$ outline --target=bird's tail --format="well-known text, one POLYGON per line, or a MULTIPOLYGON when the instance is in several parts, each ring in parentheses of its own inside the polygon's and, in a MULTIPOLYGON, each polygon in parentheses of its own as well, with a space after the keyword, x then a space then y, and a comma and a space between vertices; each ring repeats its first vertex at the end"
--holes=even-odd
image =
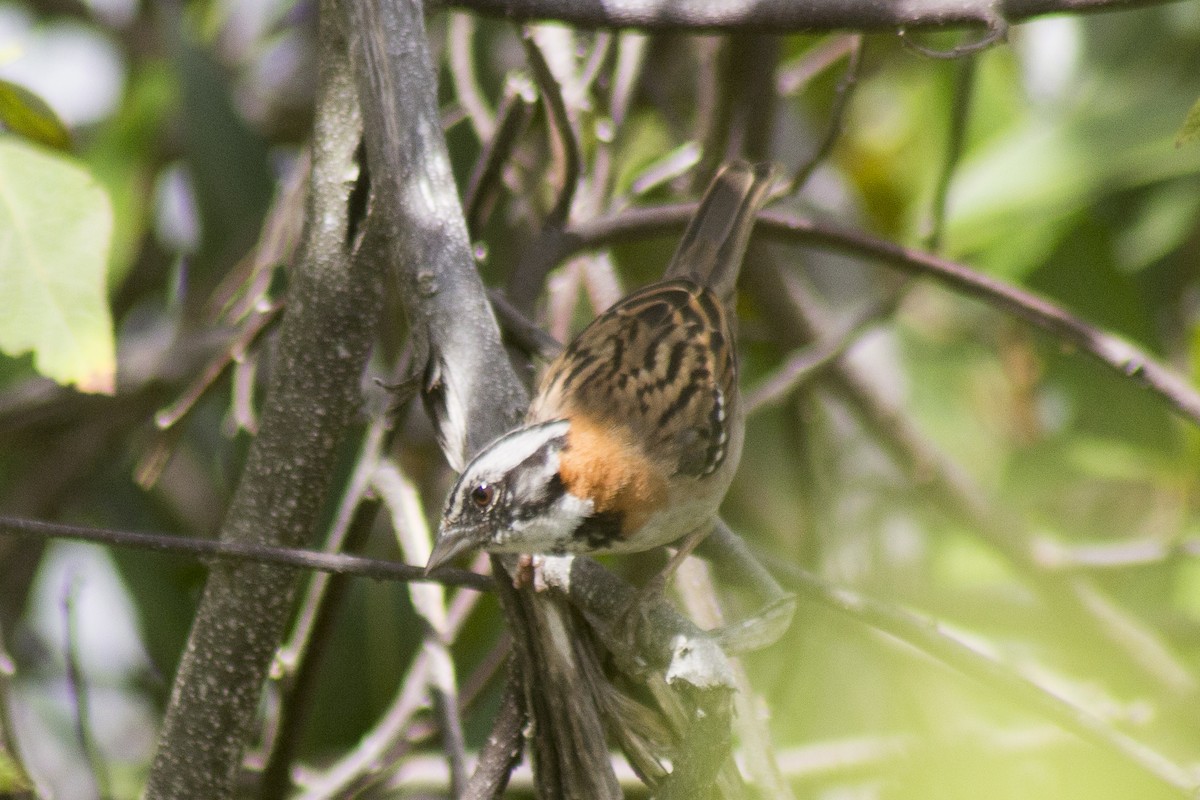
POLYGON ((737 278, 757 213, 763 205, 773 174, 773 167, 769 164, 752 164, 740 160, 726 164, 716 175, 699 204, 698 210, 690 222, 665 273, 664 278, 688 277, 708 287, 724 301, 732 298, 737 278))

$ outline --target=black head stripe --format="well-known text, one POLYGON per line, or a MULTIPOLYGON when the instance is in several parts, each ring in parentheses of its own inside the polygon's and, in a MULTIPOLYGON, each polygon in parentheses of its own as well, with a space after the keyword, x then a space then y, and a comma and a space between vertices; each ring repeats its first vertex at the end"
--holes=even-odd
POLYGON ((526 521, 540 516, 547 512, 566 492, 565 486, 560 476, 556 472, 544 485, 541 491, 519 504, 515 504, 510 513, 511 521, 526 521))
POLYGON ((513 471, 512 475, 527 479, 517 488, 521 502, 511 504, 510 517, 514 520, 528 520, 542 515, 561 499, 566 489, 558 470, 550 468, 551 454, 561 451, 566 446, 565 437, 555 437, 547 442, 524 460, 513 471))

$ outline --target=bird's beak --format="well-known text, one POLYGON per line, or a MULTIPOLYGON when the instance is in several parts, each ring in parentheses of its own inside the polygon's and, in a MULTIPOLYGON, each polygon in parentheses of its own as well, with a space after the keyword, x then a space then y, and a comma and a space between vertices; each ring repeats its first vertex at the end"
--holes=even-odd
POLYGON ((444 528, 441 532, 424 569, 426 575, 450 561, 460 554, 467 552, 478 547, 484 543, 485 534, 482 529, 474 527, 464 527, 462 528, 444 528))

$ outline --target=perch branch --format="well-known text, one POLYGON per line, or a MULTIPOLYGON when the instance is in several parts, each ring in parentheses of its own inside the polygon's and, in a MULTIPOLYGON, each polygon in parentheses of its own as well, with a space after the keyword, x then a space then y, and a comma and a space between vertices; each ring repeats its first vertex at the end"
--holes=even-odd
MULTIPOLYGON (((429 51, 421 5, 411 0, 358 0, 344 5, 363 109, 364 135, 373 189, 373 208, 396 234, 389 242, 392 263, 396 264, 418 364, 424 364, 424 397, 444 452, 453 467, 461 468, 469 457, 520 421, 529 401, 501 344, 499 329, 471 257, 465 220, 458 201, 436 105, 436 75, 429 51)), ((513 562, 493 557, 493 572, 500 576, 501 604, 513 626, 517 668, 509 680, 519 680, 535 730, 535 772, 541 796, 548 799, 563 797, 619 798, 592 693, 577 682, 584 679, 574 651, 557 645, 562 640, 581 644, 587 639, 566 607, 528 591, 512 591, 504 572, 513 562), (535 695, 540 700, 537 708, 527 700, 535 695)))

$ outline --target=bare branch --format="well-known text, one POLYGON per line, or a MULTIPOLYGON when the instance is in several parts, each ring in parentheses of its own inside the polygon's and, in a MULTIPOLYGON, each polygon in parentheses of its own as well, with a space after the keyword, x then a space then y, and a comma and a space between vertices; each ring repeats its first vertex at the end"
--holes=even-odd
MULTIPOLYGON (((813 246, 880 261, 909 274, 931 277, 951 289, 1032 324, 1063 343, 1087 354, 1166 401, 1178 414, 1200 425, 1200 395, 1184 378, 1136 346, 1081 319, 1045 298, 931 253, 911 248, 855 230, 769 209, 760 215, 755 234, 786 243, 813 246)), ((635 209, 573 225, 541 256, 546 269, 581 250, 681 232, 696 207, 693 203, 635 209)))
POLYGON ((926 47, 913 39, 904 26, 900 27, 898 32, 902 42, 907 48, 928 58, 944 60, 953 60, 971 56, 983 51, 996 44, 1006 40, 1010 24, 1004 19, 996 14, 986 19, 987 31, 976 40, 963 43, 948 50, 938 50, 926 47))
POLYGON ((536 102, 536 96, 526 80, 518 78, 510 78, 498 114, 499 121, 494 127, 494 134, 488 138, 471 175, 465 196, 464 204, 469 232, 472 238, 478 236, 499 190, 503 168, 512 155, 518 140, 530 121, 536 102))
POLYGON ((944 258, 856 231, 769 211, 761 215, 758 230, 774 238, 824 247, 840 252, 880 260, 906 273, 932 277, 952 289, 1033 324, 1058 340, 1084 352, 1163 399, 1182 416, 1200 424, 1200 394, 1179 375, 1135 345, 1084 321, 1044 298, 944 258))
POLYGON ((925 244, 928 250, 936 252, 941 249, 950 185, 964 148, 976 73, 976 58, 969 56, 956 63, 954 92, 949 131, 944 159, 935 189, 929 231, 925 244))
POLYGON ((887 30, 936 27, 987 26, 997 16, 1014 23, 1045 14, 1094 12, 1161 4, 1173 0, 929 0, 919 3, 883 2, 876 0, 763 0, 753 3, 729 0, 701 3, 682 3, 675 0, 449 0, 451 6, 518 21, 555 20, 586 28, 634 28, 671 31, 749 31, 769 33, 826 31, 842 29, 887 30))
MULTIPOLYGON (((465 741, 458 711, 458 693, 456 669, 449 649, 450 638, 444 590, 438 585, 409 585, 408 590, 411 605, 429 626, 422 648, 430 654, 429 688, 435 713, 439 721, 450 770, 452 796, 460 796, 466 781, 465 741)), ((391 513, 393 531, 406 561, 418 564, 426 563, 432 550, 432 537, 416 488, 393 460, 384 459, 379 464, 371 481, 391 513)))
POLYGON ((496 120, 476 79, 476 69, 474 55, 474 42, 476 30, 476 20, 472 15, 464 13, 451 13, 447 34, 448 62, 457 100, 465 112, 480 142, 487 142, 494 138, 496 127, 496 120))
POLYGON ((793 355, 770 376, 766 378, 757 386, 746 393, 745 408, 748 415, 783 400, 821 371, 835 362, 870 329, 893 312, 904 295, 901 290, 860 312, 840 332, 793 355))
POLYGON ((166 534, 151 534, 46 522, 4 516, 0 518, 0 535, 31 536, 41 538, 62 538, 233 562, 253 562, 274 566, 316 570, 337 574, 354 575, 382 580, 415 581, 431 581, 450 586, 460 586, 478 591, 491 591, 491 579, 473 572, 448 568, 439 569, 427 577, 422 568, 402 563, 358 556, 257 544, 252 542, 226 541, 183 537, 166 534))
MULTIPOLYGON (((346 755, 321 771, 297 770, 298 800, 325 800, 355 796, 381 779, 386 771, 412 748, 418 723, 413 720, 417 712, 428 705, 428 685, 435 657, 429 649, 421 649, 413 659, 390 704, 376 723, 346 755)), ((452 640, 473 610, 479 596, 471 593, 458 593, 451 602, 447 618, 446 636, 452 640)))
POLYGON ((842 132, 845 118, 850 99, 857 84, 863 59, 864 41, 861 35, 849 36, 846 44, 848 60, 844 73, 837 86, 826 132, 813 154, 797 170, 787 188, 786 193, 790 194, 801 190, 817 167, 828 157, 842 132))
POLYGON ((555 78, 531 30, 522 32, 522 41, 530 67, 541 96, 548 120, 552 147, 558 162, 562 182, 555 202, 543 223, 548 228, 561 228, 566 224, 577 187, 581 168, 581 155, 577 136, 571 124, 560 85, 555 78))
POLYGON ((506 334, 528 353, 534 354, 545 360, 551 360, 562 351, 563 345, 556 339, 521 313, 501 292, 489 289, 488 296, 506 334))
MULTIPOLYGON (((322 3, 317 107, 314 123, 313 160, 304 239, 291 275, 288 307, 283 319, 260 427, 219 537, 228 544, 296 547, 309 540, 328 487, 341 437, 360 396, 359 382, 379 309, 379 273, 366 257, 351 258, 347 250, 351 227, 349 196, 358 172, 354 158, 359 136, 359 115, 332 0, 322 3)), ((281 639, 297 590, 296 571, 262 564, 225 562, 212 568, 178 672, 145 793, 146 798, 203 797, 218 799, 231 796, 270 660, 281 639)))
POLYGON ((520 761, 523 748, 523 729, 526 719, 517 682, 510 680, 506 686, 501 704, 491 731, 478 757, 475 769, 461 796, 463 800, 499 800, 503 795, 512 771, 520 761))

